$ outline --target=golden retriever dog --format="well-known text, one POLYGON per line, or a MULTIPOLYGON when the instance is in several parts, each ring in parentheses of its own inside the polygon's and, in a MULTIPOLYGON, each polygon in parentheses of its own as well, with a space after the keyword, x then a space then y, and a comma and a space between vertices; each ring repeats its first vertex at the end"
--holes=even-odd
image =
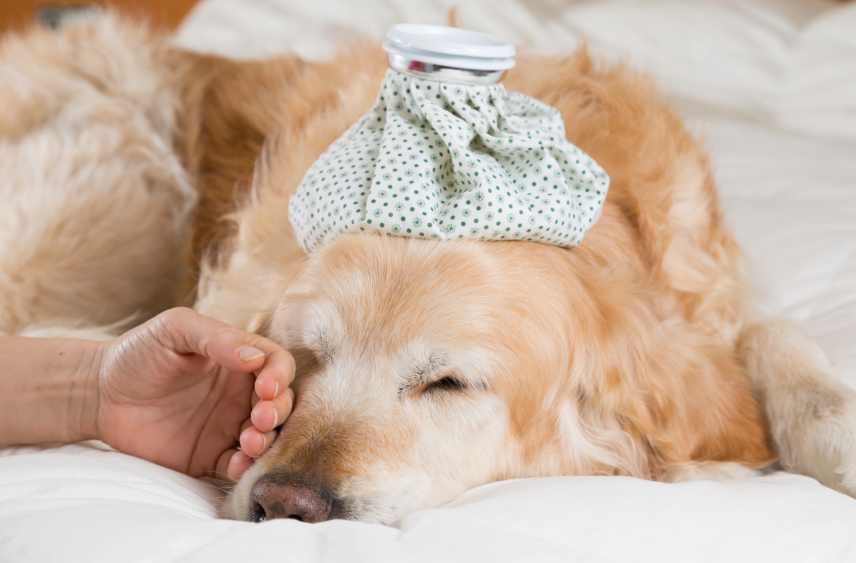
POLYGON ((223 515, 240 519, 293 518, 311 522, 341 517, 392 524, 411 511, 441 504, 474 486, 501 479, 561 475, 624 475, 665 481, 750 475, 777 462, 854 495, 856 489, 856 398, 833 380, 819 349, 787 324, 755 319, 737 245, 725 226, 707 156, 645 78, 625 68, 598 65, 584 50, 563 58, 521 58, 503 83, 560 109, 570 140, 596 159, 612 177, 603 215, 579 247, 571 249, 529 242, 431 241, 363 234, 342 236, 310 256, 300 250, 288 220, 288 201, 310 164, 373 103, 386 63, 377 46, 360 46, 325 64, 290 57, 243 63, 182 52, 138 25, 107 14, 52 30, 4 37, 0 50, 0 165, 0 333, 104 336, 182 302, 241 327, 264 333, 292 351, 298 364, 295 409, 272 447, 240 480, 224 502, 223 515))

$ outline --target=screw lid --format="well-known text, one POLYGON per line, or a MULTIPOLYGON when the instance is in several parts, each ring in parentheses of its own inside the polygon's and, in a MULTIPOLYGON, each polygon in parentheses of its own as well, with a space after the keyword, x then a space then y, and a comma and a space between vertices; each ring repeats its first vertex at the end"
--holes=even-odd
POLYGON ((409 61, 459 70, 501 72, 514 66, 515 47, 511 44, 484 33, 444 26, 412 24, 399 24, 392 27, 387 34, 384 43, 384 48, 389 55, 391 64, 396 61, 394 68, 401 65, 403 61, 409 61))

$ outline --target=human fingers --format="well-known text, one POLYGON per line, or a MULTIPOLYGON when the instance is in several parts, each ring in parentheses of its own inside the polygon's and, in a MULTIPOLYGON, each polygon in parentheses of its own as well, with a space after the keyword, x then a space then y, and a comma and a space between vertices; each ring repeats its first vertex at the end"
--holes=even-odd
POLYGON ((253 407, 250 417, 255 428, 261 432, 268 432, 274 430, 279 426, 284 423, 290 414, 293 406, 294 398, 294 391, 290 388, 288 388, 271 401, 260 401, 253 407))
POLYGON ((252 467, 253 459, 241 451, 234 449, 229 449, 221 454, 216 464, 215 472, 217 477, 228 480, 237 481, 245 471, 252 467))
POLYGON ((212 360, 231 371, 245 373, 256 371, 265 366, 264 372, 270 372, 270 377, 289 379, 293 377, 294 362, 291 354, 275 343, 259 335, 243 331, 220 321, 200 314, 188 308, 179 307, 164 312, 153 319, 151 328, 159 341, 169 346, 177 353, 201 355, 212 360))
POLYGON ((246 428, 241 434, 240 439, 241 451, 251 458, 255 458, 260 456, 265 453, 272 444, 277 434, 273 431, 264 433, 260 432, 254 427, 246 428))

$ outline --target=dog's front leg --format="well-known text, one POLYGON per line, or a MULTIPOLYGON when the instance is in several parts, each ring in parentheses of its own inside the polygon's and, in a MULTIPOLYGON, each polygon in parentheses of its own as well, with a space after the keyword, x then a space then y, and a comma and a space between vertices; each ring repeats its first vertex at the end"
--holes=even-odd
POLYGON ((832 374, 827 358, 817 345, 790 323, 772 322, 751 326, 742 332, 739 344, 739 352, 750 376, 755 390, 764 407, 773 439, 783 467, 788 470, 813 477, 828 486, 856 498, 856 391, 836 379, 832 374))

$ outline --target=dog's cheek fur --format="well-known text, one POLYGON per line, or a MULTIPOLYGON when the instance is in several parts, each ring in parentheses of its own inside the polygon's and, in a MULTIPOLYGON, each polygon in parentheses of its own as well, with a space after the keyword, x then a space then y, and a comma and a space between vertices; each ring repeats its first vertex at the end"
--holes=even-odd
POLYGON ((696 461, 736 460, 756 468, 772 462, 765 425, 744 373, 730 345, 701 326, 688 324, 680 311, 681 304, 652 298, 663 293, 647 278, 644 264, 626 251, 633 246, 633 231, 621 214, 609 206, 584 247, 568 252, 543 245, 500 247, 497 259, 503 264, 504 292, 511 293, 509 315, 501 324, 506 347, 515 351, 507 368, 516 376, 497 380, 510 409, 512 435, 522 445, 523 459, 509 476, 565 474, 625 474, 658 479, 676 466, 696 461))

